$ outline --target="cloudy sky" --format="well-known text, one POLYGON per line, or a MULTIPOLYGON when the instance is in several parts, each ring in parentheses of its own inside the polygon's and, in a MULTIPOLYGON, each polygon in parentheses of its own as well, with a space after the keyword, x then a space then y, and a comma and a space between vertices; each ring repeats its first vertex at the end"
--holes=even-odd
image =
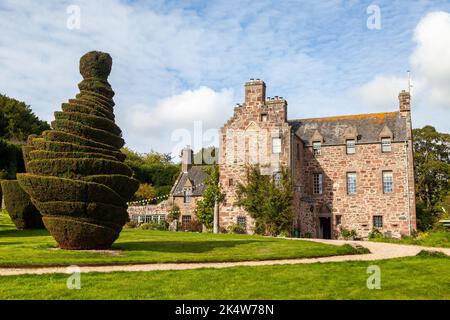
POLYGON ((288 100, 289 119, 398 110, 397 93, 408 86, 407 70, 411 70, 413 82, 413 122, 415 127, 431 124, 441 131, 450 133, 450 1, 288 1, 266 0, 161 1, 119 0, 54 1, 0 0, 0 92, 28 103, 39 117, 51 121, 60 104, 75 95, 81 78, 78 72, 79 57, 89 50, 109 51, 113 58, 113 69, 109 80, 116 93, 116 116, 128 146, 141 152, 152 149, 163 152, 175 152, 182 144, 190 144, 197 148, 215 143, 215 131, 230 117, 235 104, 243 101, 243 83, 251 78, 261 78, 267 83, 267 96, 282 96, 288 100))

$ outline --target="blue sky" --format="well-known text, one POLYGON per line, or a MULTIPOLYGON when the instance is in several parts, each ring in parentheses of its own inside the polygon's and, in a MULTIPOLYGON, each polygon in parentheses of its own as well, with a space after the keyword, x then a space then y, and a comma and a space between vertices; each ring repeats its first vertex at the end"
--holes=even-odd
POLYGON ((0 5, 0 92, 29 103, 37 115, 50 122, 60 104, 75 95, 81 78, 78 72, 79 56, 93 49, 110 52, 114 62, 110 82, 116 92, 116 116, 128 146, 142 152, 153 150, 177 153, 177 148, 190 141, 179 139, 183 135, 189 135, 195 148, 214 143, 213 132, 231 116, 235 104, 243 101, 243 83, 250 78, 260 78, 266 81, 268 96, 278 95, 287 98, 289 118, 301 118, 397 110, 397 93, 407 87, 407 70, 411 70, 413 77, 413 121, 415 127, 432 124, 442 131, 449 132, 450 98, 450 1, 141 1, 99 0, 95 1, 23 1, 1 0, 0 5), (381 30, 369 29, 367 7, 375 4, 380 8, 381 30), (66 26, 71 15, 66 8, 75 4, 80 10, 80 29, 71 29, 66 26), (201 126, 200 136, 192 130, 201 126))

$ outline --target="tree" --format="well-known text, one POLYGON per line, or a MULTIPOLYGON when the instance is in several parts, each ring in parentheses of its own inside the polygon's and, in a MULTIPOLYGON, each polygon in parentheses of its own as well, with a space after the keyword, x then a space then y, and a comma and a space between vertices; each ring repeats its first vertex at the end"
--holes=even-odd
POLYGON ((50 129, 50 127, 48 123, 39 119, 32 111, 30 107, 23 102, 10 98, 4 95, 0 94, 0 137, 9 140, 22 142, 26 141, 28 136, 32 134, 39 134, 44 131, 50 129))
POLYGON ((155 198, 157 194, 155 189, 151 184, 145 183, 143 183, 139 185, 139 189, 136 192, 134 196, 134 200, 136 201, 150 199, 155 198))
POLYGON ((219 183, 220 174, 218 165, 215 165, 204 169, 209 175, 205 180, 205 188, 203 194, 203 199, 197 201, 197 211, 196 213, 198 221, 205 225, 207 229, 212 229, 213 225, 214 215, 214 210, 215 202, 218 201, 218 203, 222 202, 224 198, 224 195, 221 191, 219 183))
POLYGON ((256 222, 256 231, 272 235, 276 235, 285 230, 289 230, 291 227, 293 216, 292 204, 293 194, 291 178, 288 170, 284 168, 274 176, 262 175, 258 166, 249 166, 247 169, 247 175, 246 184, 238 183, 237 188, 237 204, 245 209, 256 222))
POLYGON ((418 229, 422 230, 426 230, 432 227, 443 211, 442 208, 445 197, 449 193, 450 179, 450 135, 437 132, 435 128, 431 126, 425 126, 425 127, 413 130, 414 146, 414 154, 415 176, 417 207, 417 215, 418 229))
POLYGON ((114 121, 113 99, 114 93, 107 80, 112 64, 110 54, 94 51, 86 54, 80 60, 80 70, 83 80, 78 86, 81 92, 74 98, 62 104, 62 112, 55 112, 55 119, 52 123, 52 130, 45 131, 40 137, 30 137, 24 151, 27 173, 17 175, 21 187, 27 192, 42 215, 45 226, 61 248, 68 249, 108 249, 118 237, 123 226, 128 220, 128 216, 126 202, 130 200, 139 186, 139 182, 132 178, 132 170, 124 163, 125 155, 119 151, 124 145, 121 131, 114 121))
MULTIPOLYGON (((180 166, 171 162, 172 158, 169 153, 159 153, 152 150, 150 153, 146 153, 140 154, 128 148, 122 148, 121 150, 126 155, 125 164, 129 166, 133 170, 134 176, 141 183, 146 183, 152 185, 156 192, 156 197, 167 195, 170 191, 178 176, 180 171, 180 166)), ((163 200, 162 196, 160 199, 154 201, 156 203, 163 200)))

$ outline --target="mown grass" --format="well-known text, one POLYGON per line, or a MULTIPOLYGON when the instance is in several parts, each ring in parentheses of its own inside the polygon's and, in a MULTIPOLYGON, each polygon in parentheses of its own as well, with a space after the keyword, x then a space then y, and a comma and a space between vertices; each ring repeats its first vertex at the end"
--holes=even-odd
POLYGON ((46 230, 36 230, 16 231, 8 216, 3 213, 0 217, 0 266, 16 266, 85 265, 96 265, 148 263, 187 262, 235 261, 304 258, 362 253, 366 251, 359 251, 347 245, 339 246, 328 245, 306 241, 297 241, 269 238, 258 236, 222 234, 218 235, 199 233, 182 233, 133 229, 124 229, 120 237, 115 243, 111 251, 102 252, 70 251, 57 249, 57 244, 46 230))
POLYGON ((428 232, 420 233, 417 238, 411 237, 406 237, 402 239, 389 239, 385 238, 377 239, 373 239, 370 241, 383 242, 402 244, 408 244, 424 246, 437 247, 441 247, 450 248, 450 231, 430 231, 428 232))
POLYGON ((66 283, 68 275, 61 274, 14 276, 0 277, 0 299, 229 299, 233 300, 244 299, 441 299, 450 300, 450 257, 423 254, 421 256, 379 261, 326 263, 319 263, 303 265, 285 265, 254 267, 237 267, 222 269, 207 269, 175 271, 95 273, 81 274, 81 290, 68 290, 66 283), (381 275, 381 289, 368 289, 366 283, 370 274, 366 272, 369 265, 376 265, 380 267, 381 275))

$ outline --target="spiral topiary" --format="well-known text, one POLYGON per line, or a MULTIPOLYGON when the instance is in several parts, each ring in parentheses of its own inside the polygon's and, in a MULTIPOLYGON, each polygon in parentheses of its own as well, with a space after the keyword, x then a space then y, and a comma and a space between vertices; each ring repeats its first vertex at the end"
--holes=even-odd
POLYGON ((4 200, 6 209, 13 222, 18 230, 31 229, 45 229, 42 220, 42 216, 33 204, 29 196, 20 186, 17 180, 2 180, 0 184, 3 191, 4 200))
POLYGON ((140 184, 132 176, 132 170, 123 163, 125 156, 120 150, 124 143, 120 128, 114 123, 113 100, 114 93, 107 79, 111 71, 112 61, 110 54, 94 51, 86 54, 80 59, 80 72, 84 79, 78 86, 81 92, 74 98, 62 104, 62 112, 55 112, 55 119, 52 123, 52 130, 45 131, 41 136, 30 136, 26 147, 23 148, 27 173, 18 175, 18 179, 22 187, 31 197, 34 203, 41 213, 46 228, 63 249, 108 249, 117 238, 128 218, 126 202, 130 200, 140 184))

